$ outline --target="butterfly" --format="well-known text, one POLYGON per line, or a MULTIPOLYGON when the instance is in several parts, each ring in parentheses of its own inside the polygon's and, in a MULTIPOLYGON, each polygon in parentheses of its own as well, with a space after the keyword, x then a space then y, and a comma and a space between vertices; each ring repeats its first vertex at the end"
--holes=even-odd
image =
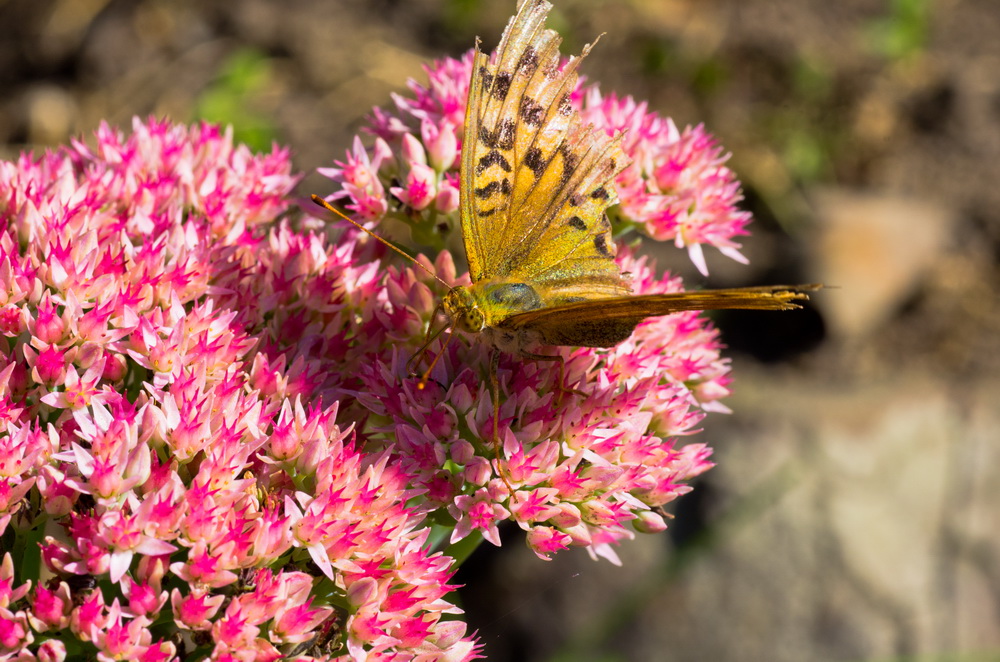
POLYGON ((582 123, 570 99, 577 82, 577 68, 589 50, 561 67, 559 34, 543 26, 552 5, 544 0, 527 0, 508 26, 492 61, 476 47, 465 119, 461 171, 461 225, 472 285, 453 288, 444 298, 443 309, 456 328, 478 335, 503 352, 518 355, 539 344, 607 348, 626 340, 643 319, 681 311, 720 308, 786 309, 798 307, 793 301, 807 297, 803 292, 781 286, 632 296, 628 281, 619 268, 606 210, 617 202, 614 180, 629 162, 621 147, 621 139, 582 123))
MULTIPOLYGON (((508 25, 492 60, 476 44, 466 112, 460 170, 460 222, 472 285, 451 287, 440 304, 452 327, 477 336, 494 348, 490 369, 494 411, 494 444, 499 444, 497 425, 499 403, 497 373, 500 354, 562 363, 561 357, 533 353, 538 345, 609 348, 627 339, 644 319, 684 311, 714 309, 793 310, 817 285, 759 287, 632 295, 628 277, 618 266, 607 209, 618 202, 614 179, 630 164, 621 146, 621 138, 583 123, 570 98, 577 85, 577 68, 590 47, 563 65, 559 52, 560 36, 544 24, 552 5, 544 0, 526 0, 508 25)), ((315 202, 342 216, 319 196, 312 196, 315 202)), ((428 330, 428 344, 436 336, 428 330)))

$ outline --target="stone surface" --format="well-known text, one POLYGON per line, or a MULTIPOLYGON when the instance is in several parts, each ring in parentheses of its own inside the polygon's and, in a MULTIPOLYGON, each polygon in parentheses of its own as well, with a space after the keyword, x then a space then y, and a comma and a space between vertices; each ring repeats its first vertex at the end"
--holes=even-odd
POLYGON ((835 288, 815 298, 816 305, 825 310, 830 330, 837 336, 855 339, 875 331, 893 316, 931 274, 934 266, 947 249, 957 221, 957 215, 938 203, 907 197, 858 193, 840 189, 823 189, 810 196, 815 206, 818 239, 815 246, 817 261, 813 268, 816 279, 835 288))

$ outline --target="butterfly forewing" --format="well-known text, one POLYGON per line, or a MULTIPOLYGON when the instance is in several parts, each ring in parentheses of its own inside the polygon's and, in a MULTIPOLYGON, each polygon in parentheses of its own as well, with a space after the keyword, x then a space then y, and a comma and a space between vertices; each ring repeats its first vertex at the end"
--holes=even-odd
POLYGON ((576 69, 582 56, 560 67, 558 34, 542 26, 551 5, 541 0, 528 0, 508 26, 493 62, 477 53, 470 91, 462 169, 462 222, 473 282, 498 278, 534 286, 545 306, 585 298, 621 296, 630 291, 613 259, 614 249, 604 211, 617 201, 612 180, 628 164, 617 139, 583 125, 569 98, 577 83, 576 69))
POLYGON ((512 352, 534 342, 555 345, 610 347, 626 339, 642 319, 681 311, 723 308, 784 309, 797 307, 792 301, 806 296, 792 287, 692 292, 631 297, 628 281, 614 260, 615 248, 605 210, 618 201, 614 180, 629 163, 618 138, 583 123, 570 98, 577 85, 577 68, 589 49, 563 64, 559 52, 560 36, 543 25, 552 5, 544 0, 526 0, 508 25, 493 60, 476 50, 467 108, 462 163, 462 224, 473 285, 452 292, 445 308, 460 327, 477 332, 486 327, 505 331, 490 337, 512 352))
POLYGON ((514 74, 524 68, 519 63, 529 45, 533 52, 558 49, 558 35, 544 28, 548 7, 533 0, 524 4, 506 28, 493 63, 476 48, 465 120, 462 156, 461 190, 462 228, 473 281, 491 278, 497 275, 498 252, 495 245, 509 222, 514 170, 516 165, 515 140, 517 108, 514 104, 523 96, 528 77, 514 74))

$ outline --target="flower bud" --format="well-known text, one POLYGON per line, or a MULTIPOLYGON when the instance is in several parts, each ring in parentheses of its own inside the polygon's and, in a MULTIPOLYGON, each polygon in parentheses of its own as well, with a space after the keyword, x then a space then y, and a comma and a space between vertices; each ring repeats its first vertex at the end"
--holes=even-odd
POLYGON ((416 165, 427 165, 427 160, 426 153, 422 144, 416 137, 407 132, 402 139, 402 153, 405 161, 412 167, 416 165))
POLYGON ((438 172, 448 171, 454 163, 458 154, 458 143, 454 128, 450 122, 446 121, 439 125, 424 120, 421 125, 421 135, 424 143, 428 148, 430 163, 438 172))
POLYGON ((635 520, 633 520, 633 525, 636 530, 641 533, 660 533, 667 529, 667 524, 661 515, 651 511, 645 511, 638 514, 635 520))

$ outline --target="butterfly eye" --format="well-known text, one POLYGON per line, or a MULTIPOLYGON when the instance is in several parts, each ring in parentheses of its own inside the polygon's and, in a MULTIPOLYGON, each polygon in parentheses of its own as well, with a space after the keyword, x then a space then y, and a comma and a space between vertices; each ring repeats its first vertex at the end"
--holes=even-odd
POLYGON ((480 333, 485 326, 485 316, 478 306, 477 301, 467 289, 461 286, 454 288, 445 295, 443 302, 443 307, 446 313, 456 326, 464 331, 472 333, 480 333))

